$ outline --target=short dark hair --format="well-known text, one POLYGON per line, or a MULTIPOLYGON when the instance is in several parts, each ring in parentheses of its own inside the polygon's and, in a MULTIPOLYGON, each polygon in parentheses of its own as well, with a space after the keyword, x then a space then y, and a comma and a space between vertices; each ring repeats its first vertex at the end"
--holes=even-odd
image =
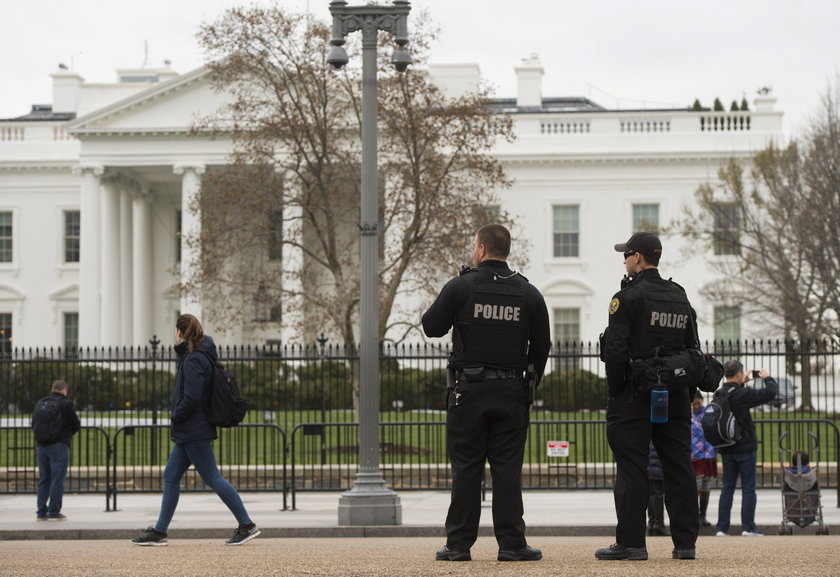
POLYGON ((737 360, 729 360, 724 363, 724 375, 727 379, 733 377, 744 370, 743 364, 737 360))
POLYGON ((484 245, 487 252, 488 257, 499 257, 505 259, 509 256, 511 243, 511 236, 509 230, 501 224, 488 224, 480 228, 477 232, 478 243, 484 245))
POLYGON ((804 451, 797 451, 793 453, 791 461, 791 467, 796 468, 798 467, 797 462, 799 461, 802 467, 809 465, 809 454, 804 451))
POLYGON ((63 380, 57 380, 52 383, 51 392, 58 392, 66 390, 70 387, 67 382, 63 380))

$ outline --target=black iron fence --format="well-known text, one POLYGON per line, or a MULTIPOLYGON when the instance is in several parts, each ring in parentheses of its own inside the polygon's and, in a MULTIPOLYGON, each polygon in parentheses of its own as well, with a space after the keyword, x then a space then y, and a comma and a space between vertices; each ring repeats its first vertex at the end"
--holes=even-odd
MULTIPOLYGON (((151 347, 62 351, 58 349, 15 349, 0 359, 0 493, 32 492, 37 481, 33 440, 29 425, 31 409, 56 378, 66 380, 85 428, 74 439, 67 491, 106 493, 109 507, 116 506, 117 493, 158 491, 169 450, 168 418, 176 361, 172 347, 151 347)), ((293 499, 295 491, 345 489, 353 485, 358 455, 356 409, 358 389, 358 356, 354 347, 321 344, 310 346, 220 348, 221 359, 237 378, 251 406, 245 425, 233 430, 221 430, 215 449, 224 474, 243 491, 281 491, 293 499)), ((531 489, 612 487, 614 477, 613 459, 605 436, 606 383, 596 344, 556 343, 549 360, 548 371, 538 391, 526 451, 523 485, 531 489), (566 447, 559 453, 549 453, 548 445, 566 447)), ((781 382, 779 399, 755 410, 761 442, 759 487, 779 487, 778 464, 787 449, 810 449, 817 437, 823 486, 839 488, 837 465, 840 446, 837 429, 840 395, 836 387, 840 351, 834 343, 753 342, 713 343, 706 347, 721 359, 738 358, 749 368, 765 368, 781 382), (785 432, 787 447, 779 447, 778 440, 785 432)), ((380 436, 382 470, 388 484, 399 490, 449 488, 450 473, 445 446, 445 365, 449 350, 445 345, 383 346, 381 357, 380 436)), ((204 490, 202 482, 192 472, 183 481, 186 490, 204 490)))

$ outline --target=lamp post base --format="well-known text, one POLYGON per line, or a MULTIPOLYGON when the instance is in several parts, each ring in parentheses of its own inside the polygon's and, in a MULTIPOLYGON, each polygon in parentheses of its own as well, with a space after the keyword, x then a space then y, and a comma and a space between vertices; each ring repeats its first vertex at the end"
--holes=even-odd
POLYGON ((384 480, 380 473, 358 473, 354 487, 340 496, 338 508, 338 525, 343 526, 387 525, 394 526, 402 524, 402 509, 399 495, 385 486, 384 480))

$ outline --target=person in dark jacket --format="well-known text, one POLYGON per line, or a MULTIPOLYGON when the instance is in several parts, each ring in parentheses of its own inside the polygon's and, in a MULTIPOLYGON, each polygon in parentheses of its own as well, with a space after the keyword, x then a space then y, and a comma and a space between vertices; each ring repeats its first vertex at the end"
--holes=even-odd
POLYGON ((67 397, 69 386, 64 380, 56 380, 52 385, 50 395, 38 401, 33 412, 32 424, 36 437, 36 454, 39 472, 39 480, 37 488, 37 508, 36 515, 38 520, 62 520, 67 517, 61 513, 65 480, 69 464, 71 439, 81 428, 80 421, 75 411, 72 400, 67 397), (40 436, 48 434, 49 438, 40 436))
POLYGON ((728 536, 730 528, 730 516, 735 488, 739 476, 741 480, 742 497, 741 512, 742 536, 762 536, 755 526, 756 491, 757 439, 755 427, 750 414, 750 409, 768 402, 776 397, 778 390, 778 385, 765 369, 759 370, 758 375, 763 381, 763 387, 759 389, 748 388, 744 385, 752 379, 751 373, 745 372, 742 363, 736 360, 729 360, 724 365, 724 373, 725 381, 722 387, 733 387, 729 400, 732 413, 742 432, 741 438, 733 445, 717 449, 722 456, 723 470, 723 482, 718 509, 717 536, 728 536))
POLYGON ((511 239, 509 231, 501 224, 489 224, 478 229, 473 242, 473 268, 448 281, 435 301, 422 317, 423 330, 428 337, 442 337, 452 328, 453 350, 448 368, 450 377, 447 413, 447 447, 453 474, 451 502, 445 524, 447 544, 436 551, 436 561, 471 561, 470 548, 477 539, 481 512, 480 494, 485 463, 489 461, 493 483, 492 513, 499 561, 536 561, 542 559, 542 552, 526 543, 521 488, 521 474, 533 391, 542 376, 550 347, 549 319, 544 297, 523 276, 509 268, 506 261, 510 251, 511 239), (533 367, 530 385, 524 377, 529 365, 533 367))
POLYGON ((157 522, 148 528, 138 537, 131 540, 133 544, 142 546, 167 545, 167 530, 177 505, 180 492, 180 481, 190 465, 194 465, 203 482, 212 488, 233 514, 239 524, 232 538, 226 541, 225 545, 240 545, 258 536, 260 531, 250 518, 237 491, 221 474, 217 466, 211 440, 217 439, 216 428, 208 421, 204 408, 210 389, 210 381, 214 368, 207 356, 197 349, 206 352, 214 361, 219 360, 216 347, 212 339, 204 334, 199 320, 192 315, 184 314, 179 317, 176 324, 176 350, 178 361, 171 415, 171 437, 174 443, 164 473, 164 485, 161 507, 157 522))
POLYGON ((648 507, 648 536, 670 536, 671 534, 664 522, 664 475, 660 458, 652 442, 650 442, 649 449, 648 468, 647 468, 650 490, 650 497, 648 507))

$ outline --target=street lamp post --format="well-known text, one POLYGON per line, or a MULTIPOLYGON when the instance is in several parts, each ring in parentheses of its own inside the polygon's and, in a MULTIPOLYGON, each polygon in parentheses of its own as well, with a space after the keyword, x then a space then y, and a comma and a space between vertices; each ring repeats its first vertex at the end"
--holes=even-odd
POLYGON ((360 249, 361 272, 360 329, 359 467, 353 488, 341 496, 338 509, 339 525, 401 525, 401 503, 397 493, 387 488, 379 466, 378 417, 380 387, 379 376, 379 337, 378 261, 379 235, 377 153, 377 108, 376 87, 378 31, 393 33, 397 47, 391 61, 398 71, 404 71, 411 62, 407 49, 407 18, 411 4, 406 0, 395 0, 391 6, 348 6, 344 0, 333 0, 329 6, 333 17, 332 46, 326 61, 337 70, 347 64, 348 58, 343 46, 346 34, 362 31, 362 155, 360 249))

